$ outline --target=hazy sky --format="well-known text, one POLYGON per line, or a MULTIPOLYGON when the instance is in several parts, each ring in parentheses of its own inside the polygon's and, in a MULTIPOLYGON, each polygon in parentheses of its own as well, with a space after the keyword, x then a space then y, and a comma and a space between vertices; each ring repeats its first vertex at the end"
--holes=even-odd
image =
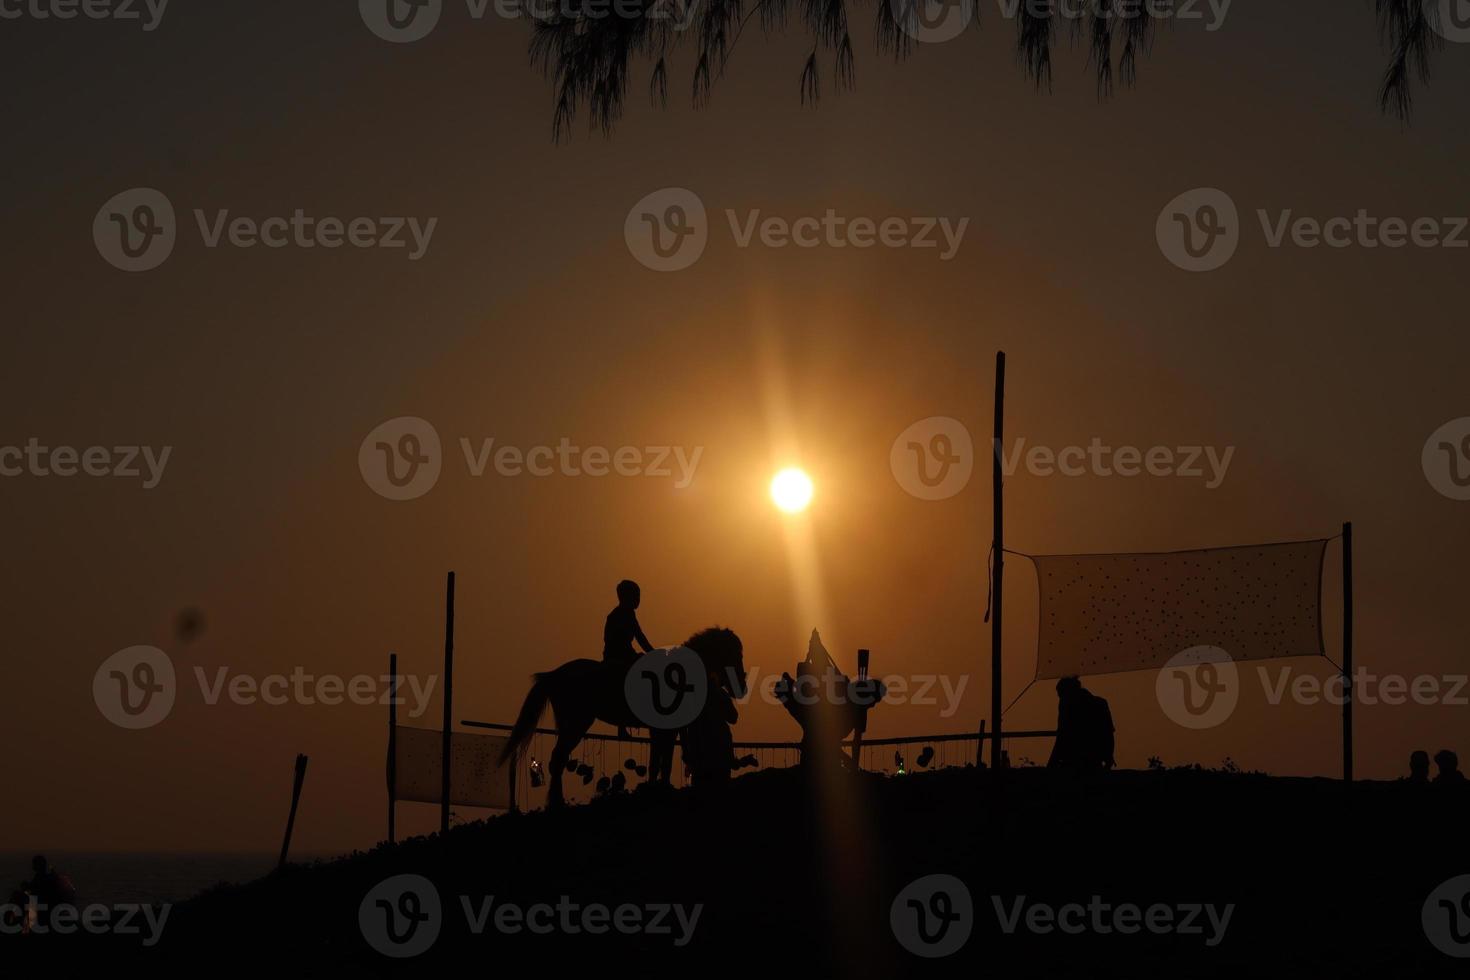
MULTIPOLYGON (((674 62, 667 112, 646 103, 647 65, 637 65, 627 116, 608 140, 577 126, 569 143, 551 142, 552 85, 527 63, 525 22, 473 18, 454 0, 424 41, 389 45, 365 28, 354 3, 174 2, 155 30, 110 21, 0 20, 0 111, 5 122, 5 338, 0 446, 171 447, 161 478, 4 476, 7 683, 0 728, 11 748, 0 840, 17 849, 270 849, 278 844, 295 752, 312 757, 296 842, 303 851, 369 846, 383 834, 384 710, 374 706, 208 704, 193 677, 383 674, 391 650, 410 674, 438 672, 445 571, 459 574, 456 716, 511 721, 534 671, 597 652, 619 578, 642 582, 642 623, 654 643, 672 643, 713 622, 736 628, 761 674, 793 669, 814 626, 845 668, 868 646, 875 673, 940 674, 967 685, 957 706, 883 706, 870 735, 972 731, 989 711, 989 632, 983 621, 991 503, 987 453, 994 351, 1009 352, 1008 433, 1035 446, 1234 447, 1224 479, 1017 474, 1008 481, 1008 545, 1032 553, 1162 550, 1330 536, 1355 521, 1359 664, 1381 674, 1448 678, 1470 671, 1464 609, 1470 505, 1436 492, 1420 461, 1429 434, 1468 414, 1463 294, 1469 249, 1271 246, 1257 216, 1450 218, 1470 213, 1463 106, 1470 87, 1470 45, 1448 44, 1409 127, 1379 113, 1374 95, 1385 59, 1368 2, 1239 0, 1213 33, 1194 22, 1163 31, 1134 88, 1100 104, 1081 49, 1060 51, 1054 92, 1036 92, 1016 66, 1012 26, 983 1, 983 27, 894 64, 857 30, 857 87, 803 107, 797 83, 810 41, 746 31, 707 108, 689 108, 690 52, 674 62), (437 219, 427 249, 209 247, 194 218, 292 216, 437 219), (821 216, 968 220, 959 249, 741 246, 727 218, 821 216), (698 463, 685 487, 673 476, 472 475, 459 445, 677 447, 698 463), (112 653, 142 643, 167 650, 181 678, 177 703, 162 724, 131 732, 109 723, 92 699, 93 674, 112 653), (161 190, 178 213, 175 251, 154 271, 123 273, 98 254, 92 221, 110 197, 139 186, 161 190), (894 478, 889 447, 908 426, 937 415, 961 421, 980 452, 973 479, 947 500, 921 501, 894 478), (1183 272, 1161 251, 1155 224, 1169 201, 1200 186, 1224 190, 1240 212, 1239 251, 1216 272, 1183 272), (359 473, 359 446, 378 424, 407 415, 430 421, 444 445, 439 482, 417 500, 386 500, 359 473), (692 190, 709 214, 707 249, 687 270, 659 273, 639 264, 623 232, 635 202, 668 186, 692 190), (818 490, 803 519, 777 513, 764 488, 782 465, 804 465, 818 490), (174 620, 185 607, 203 610, 204 632, 184 644, 174 620)), ((1149 673, 1088 680, 1114 704, 1121 764, 1235 761, 1285 775, 1339 772, 1337 708, 1269 701, 1252 666, 1230 723, 1194 733, 1164 716, 1149 673)), ((1395 777, 1412 749, 1450 747, 1470 758, 1465 705, 1359 708, 1359 773, 1395 777)), ((1035 577, 1015 558, 1007 574, 1006 701, 1036 669, 1035 577)), ((751 703, 737 738, 796 738, 780 707, 751 703)), ((1009 726, 1049 726, 1056 698, 1039 684, 1006 717, 1009 726)), ((1264 667, 1325 678, 1324 660, 1290 660, 1264 667)), ((401 827, 432 827, 433 807, 403 806, 401 827)), ((1328 595, 1328 653, 1337 656, 1336 600, 1328 595)), ((1012 749, 1044 762, 1044 742, 1012 749)))

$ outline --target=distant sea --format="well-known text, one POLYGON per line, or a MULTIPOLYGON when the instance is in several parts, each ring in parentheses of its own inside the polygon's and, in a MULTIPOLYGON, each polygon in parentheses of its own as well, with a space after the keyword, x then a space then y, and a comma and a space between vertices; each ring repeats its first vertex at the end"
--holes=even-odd
MULTIPOLYGON (((45 854, 54 868, 70 877, 78 893, 79 904, 162 903, 179 902, 221 882, 240 883, 263 876, 273 869, 278 855, 255 854, 143 853, 92 853, 60 851, 45 854)), ((31 878, 31 853, 0 853, 0 903, 5 902, 19 885, 31 878)), ((293 862, 306 862, 325 855, 292 855, 293 862)))

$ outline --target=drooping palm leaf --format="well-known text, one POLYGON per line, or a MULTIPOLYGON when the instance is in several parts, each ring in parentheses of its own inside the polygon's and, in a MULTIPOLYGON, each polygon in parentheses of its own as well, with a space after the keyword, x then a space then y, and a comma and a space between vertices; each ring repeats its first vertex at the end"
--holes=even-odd
MULTIPOLYGON (((621 0, 613 12, 604 0, 563 0, 555 13, 536 19, 530 46, 531 59, 550 75, 555 89, 554 136, 563 136, 579 112, 586 111, 591 126, 608 133, 624 110, 634 60, 646 60, 652 65, 649 91, 654 103, 665 104, 675 47, 692 49, 692 94, 695 105, 704 105, 750 21, 757 19, 764 34, 785 30, 795 21, 813 40, 800 73, 797 92, 803 102, 820 98, 824 53, 831 53, 837 86, 848 87, 855 83, 856 65, 847 5, 860 0, 621 0)), ((1146 0, 1089 0, 1083 19, 1066 16, 1053 5, 1033 0, 1013 0, 1017 51, 1023 72, 1039 88, 1050 88, 1059 21, 1070 20, 1072 42, 1083 45, 1101 98, 1112 95, 1116 82, 1136 85, 1140 62, 1154 43, 1157 22, 1146 0)), ((1442 46, 1437 0, 1373 0, 1391 59, 1380 90, 1382 109, 1407 120, 1411 110, 1414 81, 1429 82, 1432 53, 1442 46)), ((932 0, 861 0, 876 4, 874 31, 877 49, 900 60, 912 52, 919 33, 921 5, 932 0)))

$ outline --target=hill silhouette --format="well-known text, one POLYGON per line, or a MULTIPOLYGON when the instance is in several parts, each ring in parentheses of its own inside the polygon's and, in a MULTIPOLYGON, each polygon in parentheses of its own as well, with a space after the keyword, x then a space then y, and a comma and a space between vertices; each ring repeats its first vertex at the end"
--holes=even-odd
MULTIPOLYGON (((965 767, 897 777, 787 769, 748 773, 714 793, 650 788, 552 812, 502 815, 313 866, 292 866, 252 883, 217 888, 173 909, 161 942, 147 951, 117 939, 86 940, 113 967, 136 957, 138 966, 252 973, 265 964, 293 974, 413 975, 470 968, 553 969, 558 975, 618 973, 877 976, 1004 970, 1006 976, 1450 976, 1464 965, 1431 945, 1420 918, 1426 898, 1447 879, 1470 872, 1467 786, 1358 783, 1191 769, 1115 772, 1089 782, 1030 767, 998 773, 965 767), (510 903, 703 906, 686 937, 669 915, 670 933, 551 934, 472 932, 460 896, 475 910, 510 903), (943 958, 921 959, 904 947, 889 920, 895 897, 917 879, 938 873, 962 880, 973 904, 973 928, 961 949, 943 958), (429 879, 442 904, 437 939, 419 956, 391 960, 369 945, 359 916, 365 897, 383 881, 406 873, 429 879), (1193 930, 1120 932, 1110 910, 1097 913, 1109 931, 1035 933, 1023 924, 1033 905, 1060 906, 1172 906, 1177 923, 1195 906, 1232 907, 1223 933, 1197 911, 1193 930)), ((61 937, 34 937, 33 950, 60 949, 61 937)))

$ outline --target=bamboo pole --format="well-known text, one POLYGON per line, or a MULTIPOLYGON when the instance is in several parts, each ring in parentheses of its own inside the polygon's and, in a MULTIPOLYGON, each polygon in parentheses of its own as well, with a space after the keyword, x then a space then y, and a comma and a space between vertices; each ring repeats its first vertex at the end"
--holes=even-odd
POLYGON ((455 572, 449 571, 447 578, 446 607, 445 622, 443 720, 441 763, 441 801, 440 834, 447 834, 449 828, 451 791, 451 745, 453 682, 453 644, 455 572))
POLYGON ((294 825, 305 776, 308 761, 308 757, 303 754, 297 754, 296 761, 291 804, 277 868, 284 867, 287 862, 294 825))
POLYGON ((993 581, 991 598, 992 620, 991 708, 992 738, 991 766, 998 771, 1002 766, 1002 637, 1004 542, 1003 499, 1003 476, 1001 463, 1004 429, 1004 405, 1005 353, 997 351, 994 402, 994 440, 992 448, 993 490, 993 538, 992 553, 993 581))

